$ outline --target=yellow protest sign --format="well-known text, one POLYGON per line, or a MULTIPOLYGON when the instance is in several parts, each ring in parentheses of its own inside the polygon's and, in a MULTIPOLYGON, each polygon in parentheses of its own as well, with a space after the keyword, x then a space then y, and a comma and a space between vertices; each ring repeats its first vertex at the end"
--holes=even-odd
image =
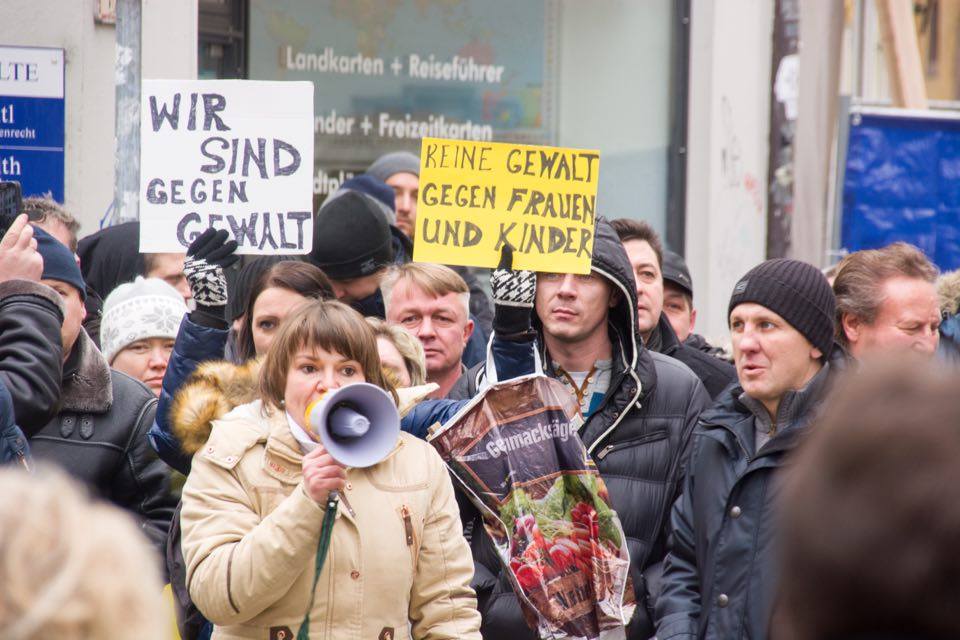
POLYGON ((514 247, 514 268, 559 273, 589 273, 593 246, 599 159, 599 151, 524 145, 426 138, 422 140, 419 191, 414 242, 414 261, 466 266, 497 267, 504 242, 514 247))

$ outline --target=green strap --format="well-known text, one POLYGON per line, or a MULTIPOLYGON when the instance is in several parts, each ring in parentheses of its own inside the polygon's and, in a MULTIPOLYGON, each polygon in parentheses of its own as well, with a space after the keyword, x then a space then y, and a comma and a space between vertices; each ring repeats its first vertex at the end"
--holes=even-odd
POLYGON ((338 497, 337 492, 331 490, 326 506, 326 511, 322 523, 320 535, 315 562, 315 571, 309 604, 297 635, 297 640, 309 640, 310 616, 313 607, 317 586, 326 558, 331 540, 338 503, 338 497))

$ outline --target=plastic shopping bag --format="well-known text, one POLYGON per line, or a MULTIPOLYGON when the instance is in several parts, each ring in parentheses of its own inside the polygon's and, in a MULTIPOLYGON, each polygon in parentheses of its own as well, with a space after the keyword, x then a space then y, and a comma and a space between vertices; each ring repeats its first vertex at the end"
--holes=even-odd
POLYGON ((635 598, 629 575, 629 556, 619 518, 611 507, 606 487, 577 433, 583 421, 570 393, 558 382, 539 374, 497 384, 489 388, 428 438, 483 515, 484 525, 513 584, 528 623, 543 639, 624 638, 624 626, 634 612, 635 598))

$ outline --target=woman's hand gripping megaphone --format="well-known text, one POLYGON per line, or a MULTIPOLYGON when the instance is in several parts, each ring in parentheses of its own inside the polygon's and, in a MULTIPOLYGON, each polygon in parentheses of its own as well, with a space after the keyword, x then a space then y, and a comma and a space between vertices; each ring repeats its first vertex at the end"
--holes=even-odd
POLYGON ((306 433, 317 443, 316 447, 305 455, 302 462, 302 469, 304 488, 305 492, 313 499, 319 503, 325 503, 331 491, 339 492, 345 486, 346 467, 335 460, 324 447, 319 436, 312 426, 310 418, 311 413, 327 394, 325 393, 308 405, 305 417, 306 433))
POLYGON ((336 461, 326 450, 321 443, 303 457, 302 468, 304 492, 318 503, 325 503, 331 491, 341 491, 345 485, 346 479, 346 472, 345 467, 336 461))

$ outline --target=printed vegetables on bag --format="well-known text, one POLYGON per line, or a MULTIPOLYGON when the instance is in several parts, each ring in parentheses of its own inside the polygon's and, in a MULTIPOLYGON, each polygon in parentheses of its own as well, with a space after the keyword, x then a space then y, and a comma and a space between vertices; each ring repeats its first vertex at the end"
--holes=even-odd
POLYGON ((541 375, 496 385, 470 404, 459 416, 430 439, 483 516, 484 526, 513 582, 526 619, 542 638, 621 638, 634 607, 634 593, 628 576, 629 558, 618 516, 610 506, 608 492, 576 432, 582 422, 573 400, 561 385, 541 375))

